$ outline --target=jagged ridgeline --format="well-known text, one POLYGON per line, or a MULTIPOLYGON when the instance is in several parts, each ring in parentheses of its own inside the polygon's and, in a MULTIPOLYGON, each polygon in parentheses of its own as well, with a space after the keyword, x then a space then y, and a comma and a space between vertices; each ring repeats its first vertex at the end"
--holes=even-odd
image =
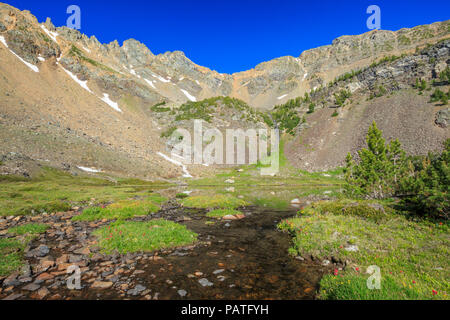
MULTIPOLYGON (((145 45, 134 39, 106 44, 67 27, 55 27, 49 19, 42 24, 29 11, 21 11, 6 4, 0 4, 0 105, 2 168, 5 173, 32 174, 33 164, 43 162, 47 165, 73 171, 80 167, 88 169, 149 178, 173 178, 183 175, 182 169, 157 154, 169 152, 166 141, 176 127, 189 128, 194 118, 204 120, 206 127, 254 129, 273 127, 298 138, 286 144, 286 155, 293 164, 308 169, 327 169, 344 163, 347 152, 353 152, 362 139, 374 115, 392 119, 391 124, 378 122, 385 133, 390 127, 404 137, 402 142, 408 152, 425 152, 441 148, 449 113, 444 104, 449 89, 438 77, 448 66, 448 41, 441 41, 449 37, 449 20, 394 32, 377 30, 360 35, 339 37, 329 45, 305 51, 298 57, 283 57, 259 64, 253 69, 233 74, 223 74, 195 64, 180 51, 156 55, 145 45), (426 82, 425 89, 414 89, 418 78, 420 87, 426 82)), ((200 168, 198 174, 208 169, 200 168)))

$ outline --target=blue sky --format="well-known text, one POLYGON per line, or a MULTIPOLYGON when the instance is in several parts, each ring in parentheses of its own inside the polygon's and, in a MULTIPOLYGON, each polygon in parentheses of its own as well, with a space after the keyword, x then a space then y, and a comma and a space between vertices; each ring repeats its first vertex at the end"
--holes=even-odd
POLYGON ((229 0, 225 1, 209 0, 157 0, 90 0, 8 0, 7 3, 23 10, 30 10, 41 22, 49 16, 56 26, 65 25, 67 19, 66 8, 73 3, 82 9, 81 31, 89 36, 94 35, 102 42, 107 43, 117 39, 121 43, 128 38, 134 38, 144 43, 156 54, 177 50, 184 51, 189 58, 196 63, 221 72, 231 73, 251 69, 259 63, 286 55, 299 56, 304 50, 328 44, 341 35, 361 34, 367 31, 366 21, 369 15, 365 13, 368 6, 374 4, 381 8, 382 29, 393 30, 450 19, 450 0, 336 0, 332 1, 324 0, 315 1, 305 0, 229 0))

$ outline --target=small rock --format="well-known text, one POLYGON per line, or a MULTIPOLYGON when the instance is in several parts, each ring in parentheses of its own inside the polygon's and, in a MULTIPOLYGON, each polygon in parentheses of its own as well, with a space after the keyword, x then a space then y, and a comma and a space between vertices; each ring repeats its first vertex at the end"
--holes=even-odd
POLYGON ((229 179, 225 181, 225 183, 229 184, 233 184, 236 182, 232 179, 229 179))
POLYGON ((40 289, 33 295, 33 296, 38 299, 43 299, 48 295, 50 294, 49 290, 45 287, 44 287, 40 289))
POLYGON ((349 252, 355 252, 359 251, 359 249, 357 245, 352 245, 345 248, 345 250, 349 252))
POLYGON ((75 254, 84 255, 89 255, 91 252, 91 250, 87 247, 79 249, 78 249, 74 251, 75 254))
POLYGON ((75 255, 71 254, 69 256, 69 262, 72 263, 76 263, 82 261, 83 257, 79 255, 75 255))
POLYGON ((129 295, 136 296, 140 294, 141 293, 146 290, 146 287, 143 286, 139 284, 140 285, 137 285, 134 289, 128 290, 127 294, 129 295))
POLYGON ((55 266, 55 262, 51 260, 42 260, 39 265, 38 268, 40 271, 44 272, 55 266))
POLYGON ((208 280, 209 279, 203 278, 199 280, 199 283, 204 287, 209 287, 213 286, 213 283, 208 280))
POLYGON ((225 270, 224 269, 220 269, 215 271, 214 270, 213 274, 216 275, 223 273, 225 270))
POLYGON ((3 287, 7 287, 19 285, 20 283, 17 279, 18 274, 12 274, 3 281, 3 287))
POLYGON ((96 281, 92 284, 91 288, 96 289, 108 289, 112 287, 113 286, 113 282, 108 282, 96 281))
POLYGON ((53 279, 54 277, 55 276, 48 273, 43 273, 39 275, 36 279, 36 281, 40 281, 41 282, 53 279))
POLYGON ((39 257, 43 257, 49 254, 50 250, 48 246, 44 245, 40 245, 36 250, 36 255, 39 257))
POLYGON ((322 266, 326 266, 330 265, 331 262, 329 260, 325 260, 322 262, 322 266))
POLYGON ((178 293, 181 297, 185 297, 187 295, 187 291, 183 290, 179 290, 178 293))
POLYGON ((41 286, 35 283, 31 283, 31 284, 26 285, 28 286, 23 287, 23 290, 31 291, 35 291, 39 289, 40 287, 41 286))
POLYGON ((11 294, 11 295, 3 299, 3 300, 7 301, 10 300, 8 301, 16 300, 22 297, 24 295, 20 294, 11 294))
POLYGON ((224 220, 238 220, 236 219, 238 218, 233 215, 227 215, 222 218, 224 220))
POLYGON ((202 272, 196 272, 193 274, 197 277, 199 277, 203 276, 203 273, 202 272))

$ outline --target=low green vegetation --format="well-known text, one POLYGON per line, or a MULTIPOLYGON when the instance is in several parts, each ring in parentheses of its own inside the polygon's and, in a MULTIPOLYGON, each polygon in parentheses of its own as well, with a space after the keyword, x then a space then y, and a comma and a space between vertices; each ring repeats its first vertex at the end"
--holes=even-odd
POLYGON ((0 238, 0 257, 1 255, 0 264, 0 276, 7 276, 12 273, 16 271, 22 267, 24 262, 23 261, 23 253, 25 246, 24 242, 16 239, 12 239, 0 238))
POLYGON ((109 220, 124 220, 139 216, 145 216, 157 212, 160 208, 157 203, 162 203, 165 199, 158 197, 141 200, 128 200, 120 201, 104 207, 94 207, 85 209, 82 214, 73 218, 73 221, 93 221, 106 219, 109 220))
POLYGON ((176 198, 179 199, 184 199, 188 197, 189 197, 189 195, 185 193, 178 193, 177 195, 176 193, 176 198))
POLYGON ((335 102, 338 107, 343 107, 348 99, 351 97, 351 92, 347 90, 343 89, 344 90, 340 90, 339 92, 334 94, 335 98, 335 102))
POLYGON ((131 252, 150 252, 162 249, 191 245, 197 241, 197 234, 189 230, 184 226, 170 221, 162 220, 154 220, 147 222, 117 222, 93 232, 99 239, 99 247, 106 253, 118 252, 124 254, 131 252))
POLYGON ((431 103, 440 102, 444 105, 446 105, 448 104, 448 100, 450 96, 450 90, 446 93, 442 91, 439 89, 435 89, 435 90, 432 95, 431 94, 430 101, 431 103))
POLYGON ((225 209, 234 209, 245 206, 248 204, 243 200, 230 195, 218 194, 214 196, 197 196, 189 197, 185 199, 181 200, 181 204, 185 207, 189 208, 206 209, 212 209, 216 208, 225 209))
POLYGON ((450 173, 448 166, 450 154, 450 141, 447 141, 444 151, 440 154, 431 154, 419 157, 408 157, 397 140, 386 143, 374 122, 368 132, 366 148, 359 151, 359 159, 357 164, 349 154, 344 172, 346 180, 344 195, 338 200, 317 202, 307 207, 295 218, 286 220, 279 224, 279 229, 290 232, 293 237, 293 246, 290 250, 291 255, 312 256, 324 260, 347 261, 346 269, 340 271, 336 269, 333 274, 327 275, 321 280, 319 298, 336 300, 403 299, 448 299, 450 245, 448 216, 449 206, 448 193, 450 173), (381 271, 381 286, 379 290, 369 287, 370 274, 365 272, 374 266, 381 271))
POLYGON ((308 110, 308 114, 311 114, 315 112, 315 105, 316 107, 315 103, 311 103, 309 106, 308 110))
POLYGON ((167 107, 162 107, 166 105, 166 101, 164 101, 159 103, 158 103, 151 107, 151 111, 158 113, 163 113, 170 112, 171 110, 171 109, 167 107))
POLYGON ((350 80, 362 73, 363 70, 351 70, 353 71, 344 74, 336 78, 331 84, 331 85, 335 85, 339 82, 343 82, 349 80, 350 80))
POLYGON ((212 218, 218 218, 218 219, 222 218, 226 216, 230 216, 243 215, 243 213, 239 211, 231 209, 215 209, 217 210, 213 210, 207 213, 207 217, 212 218))
POLYGON ((336 300, 405 299, 447 299, 449 272, 448 267, 450 242, 448 235, 448 224, 431 222, 423 220, 415 221, 395 212, 386 202, 344 200, 336 202, 319 202, 308 207, 295 218, 283 222, 278 226, 282 230, 289 231, 294 237, 291 254, 304 256, 311 255, 325 260, 333 258, 343 261, 351 261, 344 271, 335 270, 334 274, 325 276, 321 281, 320 298, 336 300), (366 284, 370 275, 365 272, 370 265, 378 266, 381 271, 381 290, 370 290, 366 284))
POLYGON ((49 226, 45 224, 41 224, 29 223, 31 224, 27 224, 15 227, 8 229, 8 233, 18 235, 35 235, 45 233, 49 226))
POLYGON ((81 50, 74 45, 73 44, 69 52, 69 55, 79 58, 80 60, 88 63, 94 66, 109 72, 116 73, 118 73, 116 71, 111 68, 106 66, 101 63, 94 60, 85 56, 81 50))
POLYGON ((92 202, 100 204, 129 199, 131 194, 142 197, 149 196, 149 192, 156 188, 167 185, 164 183, 155 183, 132 179, 120 179, 116 182, 105 179, 101 177, 83 176, 74 176, 70 174, 59 170, 48 168, 43 168, 41 172, 32 178, 28 178, 11 176, 0 176, 0 216, 39 214, 45 212, 49 213, 69 211, 74 206, 84 206, 92 202))
POLYGON ((384 86, 380 85, 381 86, 376 87, 373 92, 372 91, 369 97, 369 100, 373 100, 372 99, 381 97, 387 94, 388 91, 387 90, 384 86))
POLYGON ((387 56, 377 61, 372 63, 370 66, 370 68, 373 68, 385 63, 390 63, 395 62, 395 61, 400 59, 406 56, 406 54, 402 54, 401 56, 391 55, 392 56, 387 56))
POLYGON ((227 97, 215 97, 196 102, 189 101, 176 110, 176 121, 197 119, 201 119, 207 122, 211 122, 213 118, 213 114, 224 114, 230 112, 234 113, 238 112, 242 120, 252 122, 263 121, 261 114, 249 106, 243 101, 235 98, 227 97))

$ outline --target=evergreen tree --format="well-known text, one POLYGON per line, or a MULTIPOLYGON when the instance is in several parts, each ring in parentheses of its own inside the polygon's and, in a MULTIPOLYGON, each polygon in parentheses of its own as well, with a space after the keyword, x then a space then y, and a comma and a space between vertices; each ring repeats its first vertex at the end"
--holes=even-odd
POLYGON ((363 196, 367 198, 373 198, 380 199, 394 195, 398 189, 398 185, 402 177, 406 174, 407 170, 406 154, 401 148, 400 142, 396 139, 387 146, 381 132, 374 121, 372 125, 369 129, 366 141, 369 148, 358 151, 360 161, 356 166, 350 154, 347 157, 347 162, 345 171, 347 183, 347 192, 352 195, 363 196))

